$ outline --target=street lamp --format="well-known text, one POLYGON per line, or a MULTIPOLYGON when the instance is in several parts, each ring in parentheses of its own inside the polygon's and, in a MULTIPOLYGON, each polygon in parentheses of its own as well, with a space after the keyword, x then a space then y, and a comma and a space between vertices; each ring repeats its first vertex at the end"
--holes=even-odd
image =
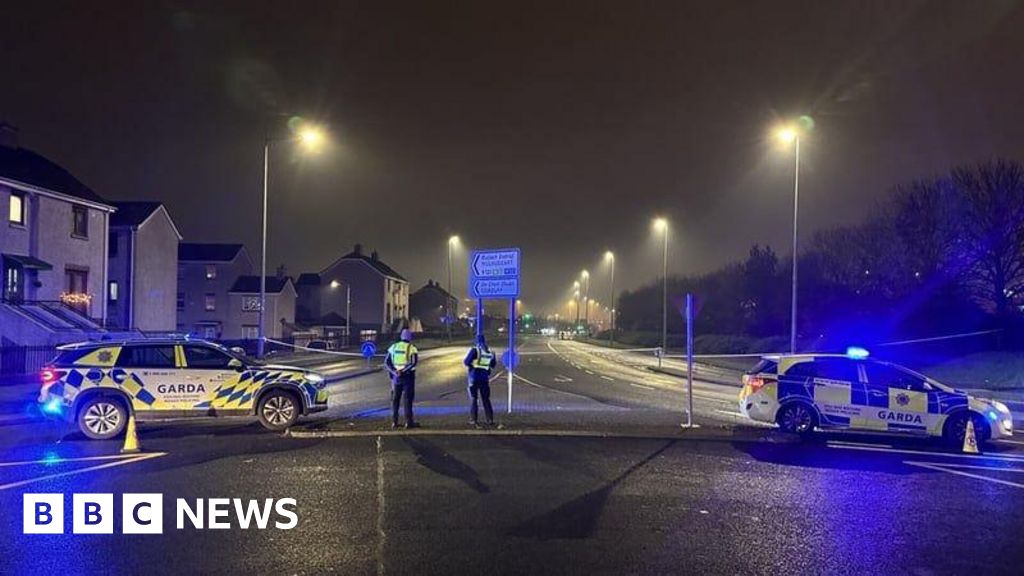
POLYGON ((262 358, 265 350, 265 316, 266 282, 267 236, 268 222, 268 195, 269 161, 270 147, 272 143, 290 141, 299 143, 306 152, 316 152, 322 145, 325 139, 322 129, 311 125, 305 125, 285 138, 271 138, 267 136, 264 141, 262 217, 261 269, 260 280, 260 292, 258 316, 258 331, 257 356, 262 358))
POLYGON ((667 219, 660 217, 655 219, 653 223, 655 229, 663 234, 663 261, 662 278, 663 282, 662 323, 662 329, 661 352, 658 357, 659 369, 662 365, 662 358, 665 354, 667 350, 667 263, 668 235, 669 229, 667 219))
POLYGON ((459 236, 453 235, 448 240, 447 246, 448 264, 448 293, 445 304, 446 314, 445 322, 448 342, 451 342, 452 336, 451 332, 452 316, 451 312, 452 286, 452 249, 459 244, 459 236))
POLYGON ((775 135, 777 140, 784 145, 793 145, 794 151, 794 189, 793 212, 792 257, 791 310, 790 353, 795 354, 797 326, 797 300, 798 278, 798 216, 800 157, 800 132, 795 126, 786 126, 777 129, 775 135))
MULTIPOLYGON (((346 313, 345 318, 346 326, 345 347, 347 348, 351 341, 351 329, 350 331, 351 323, 351 286, 346 280, 345 284, 346 292, 346 313)), ((342 284, 336 279, 331 281, 330 286, 332 290, 338 289, 342 284)))
POLYGON ((588 336, 590 332, 589 319, 589 311, 590 307, 589 300, 589 278, 590 276, 588 271, 584 269, 581 273, 581 277, 584 283, 583 301, 584 305, 584 322, 588 336))
POLYGON ((576 314, 575 317, 575 321, 574 330, 578 330, 579 326, 580 318, 580 309, 579 311, 580 303, 580 285, 579 281, 574 281, 573 286, 574 290, 575 310, 576 314))
POLYGON ((609 318, 609 346, 613 345, 614 338, 615 324, 614 309, 615 311, 615 291, 614 287, 615 277, 615 254, 610 250, 605 253, 604 260, 610 264, 610 272, 609 277, 610 281, 609 290, 609 300, 611 304, 611 310, 609 318))

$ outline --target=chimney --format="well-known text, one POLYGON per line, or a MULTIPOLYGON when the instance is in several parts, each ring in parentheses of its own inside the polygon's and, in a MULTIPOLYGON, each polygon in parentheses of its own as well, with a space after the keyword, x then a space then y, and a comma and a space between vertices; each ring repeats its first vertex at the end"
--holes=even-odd
POLYGON ((353 253, 358 256, 362 256, 362 244, 358 243, 356 243, 353 248, 353 253))
POLYGON ((376 261, 378 260, 378 254, 376 250, 373 250, 371 254, 371 260, 376 261))
POLYGON ((19 148, 18 139, 18 128, 6 122, 0 122, 0 146, 15 149, 19 148))

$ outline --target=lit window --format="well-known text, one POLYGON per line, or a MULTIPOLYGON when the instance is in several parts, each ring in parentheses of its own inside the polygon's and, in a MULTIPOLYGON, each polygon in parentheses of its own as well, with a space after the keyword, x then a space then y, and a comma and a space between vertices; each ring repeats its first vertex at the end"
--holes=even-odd
POLYGON ((216 307, 216 299, 215 294, 205 294, 205 311, 215 311, 216 307))
POLYGON ((81 206, 73 206, 73 224, 72 235, 83 238, 88 238, 88 208, 81 206))
POLYGON ((109 284, 109 301, 114 302, 118 301, 119 290, 118 281, 111 281, 109 284))
POLYGON ((25 221, 25 198, 23 194, 12 191, 10 196, 9 213, 9 219, 10 223, 21 225, 24 225, 25 221))
POLYGON ((217 278, 217 271, 216 266, 208 265, 205 270, 206 279, 211 280, 217 278))

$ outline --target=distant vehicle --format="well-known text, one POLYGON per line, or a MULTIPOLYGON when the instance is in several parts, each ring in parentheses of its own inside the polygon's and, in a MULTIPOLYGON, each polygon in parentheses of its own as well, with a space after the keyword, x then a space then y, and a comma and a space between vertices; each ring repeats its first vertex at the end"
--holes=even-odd
POLYGON ((333 343, 323 340, 313 340, 308 343, 307 348, 318 350, 333 350, 334 348, 333 343))
POLYGON ((574 336, 573 332, 569 331, 560 331, 558 336, 560 340, 573 340, 574 336))
POLYGON ((849 355, 805 355, 767 356, 742 377, 743 387, 739 397, 739 411, 753 420, 777 424, 783 431, 805 434, 818 428, 900 433, 939 437, 955 445, 962 445, 969 419, 973 422, 978 442, 1012 436, 1013 426, 1011 413, 1005 405, 997 401, 976 398, 896 364, 866 359, 866 352, 849 355))
POLYGON ((216 344, 200 340, 138 340, 125 342, 92 342, 61 346, 53 363, 41 371, 42 386, 38 400, 44 414, 76 423, 83 434, 92 439, 109 439, 123 432, 130 412, 140 420, 175 417, 232 416, 256 416, 267 429, 282 430, 294 424, 302 416, 327 409, 328 394, 323 376, 301 368, 264 364, 216 344))

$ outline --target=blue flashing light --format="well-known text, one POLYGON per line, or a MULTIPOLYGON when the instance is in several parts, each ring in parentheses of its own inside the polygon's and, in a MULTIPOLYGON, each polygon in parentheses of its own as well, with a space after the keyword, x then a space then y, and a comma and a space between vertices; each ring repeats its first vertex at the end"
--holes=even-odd
POLYGON ((59 398, 53 398, 48 401, 43 405, 42 410, 49 414, 59 415, 63 412, 62 400, 59 398))
POLYGON ((988 417, 993 421, 997 421, 999 417, 997 413, 993 411, 989 411, 988 413, 988 417))
POLYGON ((847 347, 846 354, 847 356, 853 359, 864 359, 869 357, 869 351, 864 348, 855 346, 847 347))

